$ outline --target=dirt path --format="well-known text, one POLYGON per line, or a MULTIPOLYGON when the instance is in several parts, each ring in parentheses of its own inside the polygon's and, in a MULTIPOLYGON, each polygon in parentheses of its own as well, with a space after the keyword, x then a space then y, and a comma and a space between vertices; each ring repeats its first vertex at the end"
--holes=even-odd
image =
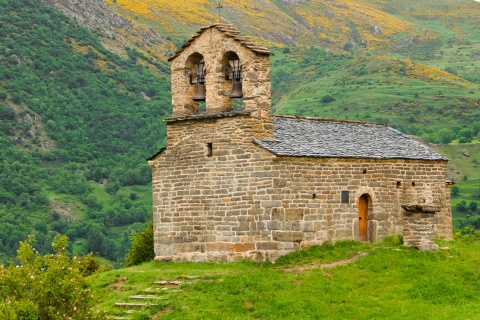
POLYGON ((278 269, 286 271, 300 272, 313 269, 327 269, 345 265, 349 264, 367 255, 367 253, 365 252, 360 252, 352 257, 347 259, 332 262, 324 264, 320 264, 316 263, 300 266, 282 267, 278 269))

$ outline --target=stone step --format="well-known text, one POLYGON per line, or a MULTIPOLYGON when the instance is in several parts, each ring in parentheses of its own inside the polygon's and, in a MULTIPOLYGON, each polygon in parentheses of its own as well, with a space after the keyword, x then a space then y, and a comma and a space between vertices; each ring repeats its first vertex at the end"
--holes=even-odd
POLYGON ((162 286, 177 286, 181 284, 183 282, 177 281, 157 281, 159 282, 155 282, 154 284, 162 286))
POLYGON ((157 306, 156 304, 144 303, 125 303, 121 302, 123 303, 115 303, 115 307, 132 308, 140 308, 148 306, 157 306))
POLYGON ((152 300, 167 299, 167 297, 165 297, 154 295, 132 295, 134 296, 130 296, 129 299, 138 300, 152 300))

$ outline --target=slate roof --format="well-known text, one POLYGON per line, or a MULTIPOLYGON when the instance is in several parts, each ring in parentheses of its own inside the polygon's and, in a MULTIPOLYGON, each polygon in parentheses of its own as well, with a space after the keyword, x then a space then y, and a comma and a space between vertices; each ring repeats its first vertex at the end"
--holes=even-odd
POLYGON ((206 30, 211 28, 215 28, 236 41, 238 41, 245 47, 257 53, 261 54, 270 55, 274 55, 269 49, 265 47, 260 45, 248 37, 241 34, 237 28, 230 24, 224 24, 218 23, 210 26, 203 27, 198 30, 186 43, 184 43, 180 49, 176 51, 172 57, 168 58, 168 61, 170 61, 177 57, 182 52, 198 37, 206 30))
POLYGON ((382 159, 405 159, 428 160, 449 160, 425 145, 388 126, 378 124, 329 120, 288 117, 274 117, 274 139, 253 139, 254 142, 278 156, 332 158, 359 158, 382 159))

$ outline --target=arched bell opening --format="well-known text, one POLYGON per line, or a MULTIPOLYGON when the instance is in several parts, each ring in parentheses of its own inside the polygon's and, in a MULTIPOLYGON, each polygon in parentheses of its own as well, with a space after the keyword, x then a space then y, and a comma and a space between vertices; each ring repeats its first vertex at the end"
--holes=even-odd
POLYGON ((224 54, 222 60, 222 69, 225 75, 224 80, 222 84, 222 88, 221 92, 224 98, 224 109, 243 109, 243 104, 242 100, 243 96, 242 83, 242 73, 241 71, 242 67, 240 58, 234 51, 229 51, 224 54))
POLYGON ((189 84, 189 88, 187 96, 189 100, 188 104, 191 105, 192 113, 197 113, 205 109, 206 93, 206 65, 203 56, 199 53, 194 53, 187 58, 185 67, 188 77, 189 84))

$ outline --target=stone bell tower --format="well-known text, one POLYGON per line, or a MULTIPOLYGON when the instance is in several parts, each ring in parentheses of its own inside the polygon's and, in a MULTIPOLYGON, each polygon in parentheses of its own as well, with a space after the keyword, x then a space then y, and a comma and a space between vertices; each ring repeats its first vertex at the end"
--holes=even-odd
POLYGON ((221 24, 215 24, 210 26, 202 28, 169 59, 171 66, 173 117, 179 117, 199 114, 202 97, 196 100, 197 93, 203 96, 207 114, 219 113, 233 110, 232 91, 235 82, 241 81, 241 94, 238 94, 238 86, 233 98, 243 97, 242 110, 252 111, 251 116, 266 119, 270 117, 271 109, 270 94, 271 90, 269 57, 271 53, 267 48, 262 47, 243 35, 233 25, 221 24), (198 87, 205 85, 204 91, 198 87))
POLYGON ((167 146, 149 160, 152 170, 154 237, 156 260, 198 261, 211 260, 234 260, 252 255, 256 248, 254 244, 263 231, 255 225, 268 219, 270 214, 258 209, 261 200, 255 198, 258 190, 270 186, 272 182, 257 178, 255 170, 268 170, 269 153, 255 143, 254 139, 272 139, 274 135, 273 120, 271 113, 270 51, 244 36, 233 26, 225 24, 215 24, 201 29, 169 59, 171 66, 172 98, 173 111, 171 118, 165 120, 167 127, 167 146))

